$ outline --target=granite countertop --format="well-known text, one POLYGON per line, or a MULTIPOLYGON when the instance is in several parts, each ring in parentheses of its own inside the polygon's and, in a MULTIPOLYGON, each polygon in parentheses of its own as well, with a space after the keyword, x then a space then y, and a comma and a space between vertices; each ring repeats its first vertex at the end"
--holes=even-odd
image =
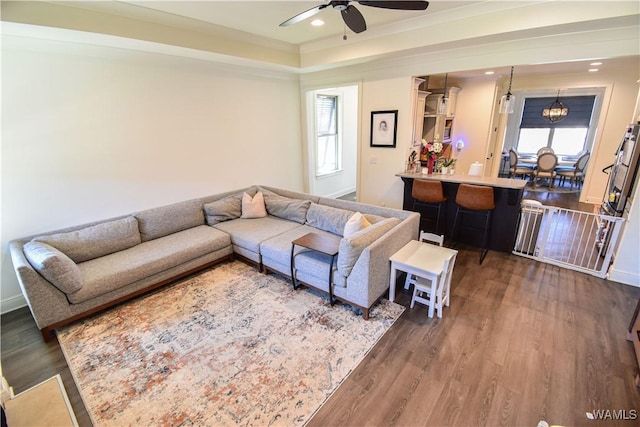
POLYGON ((462 184, 482 185, 502 188, 515 189, 524 189, 527 182, 527 180, 479 176, 473 176, 461 174, 448 175, 438 174, 431 174, 431 175, 419 173, 402 172, 395 175, 402 178, 419 179, 446 182, 462 184))

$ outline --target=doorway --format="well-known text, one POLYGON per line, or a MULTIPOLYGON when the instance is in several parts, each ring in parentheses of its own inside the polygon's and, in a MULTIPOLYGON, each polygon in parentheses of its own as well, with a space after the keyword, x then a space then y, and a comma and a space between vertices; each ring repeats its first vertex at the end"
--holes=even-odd
POLYGON ((359 89, 357 85, 312 90, 306 93, 307 128, 308 132, 307 137, 307 175, 309 193, 314 195, 333 198, 338 198, 349 194, 351 198, 356 198, 358 154, 358 144, 359 130, 358 126, 359 106, 359 89))

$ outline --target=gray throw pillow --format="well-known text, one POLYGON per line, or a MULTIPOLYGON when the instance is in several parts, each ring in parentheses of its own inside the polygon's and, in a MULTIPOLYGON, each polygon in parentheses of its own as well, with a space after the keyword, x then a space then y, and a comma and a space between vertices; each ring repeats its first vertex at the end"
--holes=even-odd
POLYGON ((242 192, 204 205, 204 208, 207 224, 211 226, 226 221, 238 218, 242 215, 242 192))
POLYGON ((268 190, 263 190, 264 198, 267 212, 271 215, 299 223, 304 224, 307 217, 307 212, 311 204, 311 200, 294 199, 282 196, 268 190))
POLYGON ((64 293, 69 294, 77 291, 82 288, 83 283, 81 273, 77 265, 67 256, 58 250, 51 246, 40 242, 30 241, 24 245, 23 250, 27 259, 34 269, 40 273, 46 280, 50 282, 64 293))
POLYGON ((45 243, 61 251, 75 262, 79 263, 113 253, 127 249, 141 243, 141 237, 138 228, 138 221, 133 216, 125 218, 101 223, 74 231, 36 237, 33 241, 45 243))
POLYGON ((139 227, 142 241, 148 241, 184 230, 206 224, 205 223, 203 204, 200 200, 191 200, 166 206, 151 209, 139 212, 135 216, 139 222, 139 227))
POLYGON ((336 208, 324 205, 320 205, 312 202, 307 212, 306 224, 312 227, 320 229, 341 236, 343 235, 345 225, 354 212, 348 210, 336 208))

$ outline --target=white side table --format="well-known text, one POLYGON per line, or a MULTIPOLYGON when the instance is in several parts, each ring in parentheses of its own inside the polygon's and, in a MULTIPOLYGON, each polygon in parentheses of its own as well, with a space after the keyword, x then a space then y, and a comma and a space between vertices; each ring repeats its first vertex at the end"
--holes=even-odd
POLYGON ((397 271, 399 270, 430 280, 432 284, 431 293, 432 297, 429 306, 429 317, 433 317, 435 308, 435 302, 436 288, 443 270, 445 262, 457 254, 456 250, 437 246, 415 240, 412 240, 390 257, 391 266, 390 279, 389 300, 393 302, 395 297, 397 271))

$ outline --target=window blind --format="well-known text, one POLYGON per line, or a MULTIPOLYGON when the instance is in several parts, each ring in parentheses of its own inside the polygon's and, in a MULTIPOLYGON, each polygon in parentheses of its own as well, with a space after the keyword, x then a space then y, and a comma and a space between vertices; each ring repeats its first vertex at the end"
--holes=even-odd
POLYGON ((595 96, 578 96, 560 97, 560 101, 569 108, 569 112, 566 118, 556 123, 552 123, 542 117, 542 111, 549 106, 555 101, 556 97, 530 98, 526 98, 521 121, 520 128, 557 128, 580 127, 589 127, 590 125, 595 100, 595 96))
POLYGON ((336 120, 336 110, 337 98, 336 96, 322 95, 318 95, 316 98, 317 130, 318 136, 337 133, 336 120))

